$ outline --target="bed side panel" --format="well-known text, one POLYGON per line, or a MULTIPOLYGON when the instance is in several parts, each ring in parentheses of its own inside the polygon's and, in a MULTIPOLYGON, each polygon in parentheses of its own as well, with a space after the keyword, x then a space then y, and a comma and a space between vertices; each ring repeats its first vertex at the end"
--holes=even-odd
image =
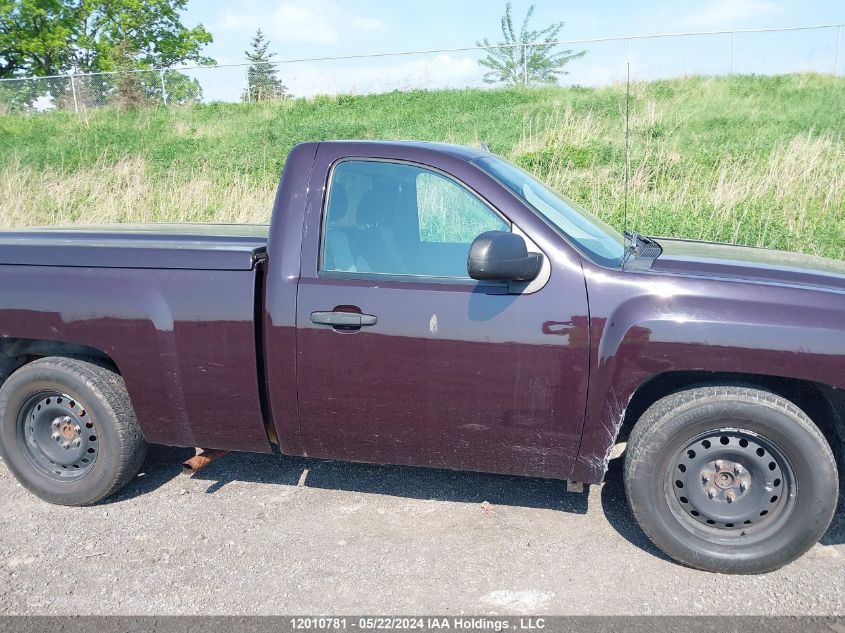
POLYGON ((263 452, 270 451, 261 413, 256 374, 254 315, 255 271, 218 271, 42 267, 38 266, 0 266, 0 336, 58 341, 86 345, 103 351, 114 361, 125 380, 146 440, 152 443, 263 452))

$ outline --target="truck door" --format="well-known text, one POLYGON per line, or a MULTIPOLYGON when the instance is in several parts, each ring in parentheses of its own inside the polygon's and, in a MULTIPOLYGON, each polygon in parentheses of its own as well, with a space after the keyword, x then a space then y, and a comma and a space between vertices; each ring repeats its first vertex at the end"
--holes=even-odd
MULTIPOLYGON (((449 174, 449 165, 437 166, 437 155, 427 156, 425 164, 397 157, 396 147, 373 156, 344 157, 337 145, 327 144, 318 151, 307 204, 296 314, 297 385, 302 441, 308 456, 566 478, 577 455, 584 415, 589 355, 586 290, 577 255, 553 255, 551 273, 542 288, 519 294, 507 294, 507 287, 484 285, 467 277, 466 261, 469 247, 476 235, 488 230, 519 230, 530 237, 528 223, 542 233, 541 223, 522 206, 524 229, 515 225, 518 203, 486 175, 475 189, 449 174)), ((534 234, 532 241, 549 245, 550 233, 534 234)), ((475 169, 463 160, 464 169, 475 169)))

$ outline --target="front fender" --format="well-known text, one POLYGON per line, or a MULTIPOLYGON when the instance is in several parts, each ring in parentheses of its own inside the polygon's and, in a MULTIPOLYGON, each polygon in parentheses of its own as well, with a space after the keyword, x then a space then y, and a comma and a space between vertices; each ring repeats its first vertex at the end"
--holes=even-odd
POLYGON ((602 480, 628 405, 639 387, 661 373, 687 371, 726 372, 801 379, 845 389, 845 294, 812 289, 719 280, 654 278, 647 274, 621 273, 621 277, 608 276, 589 280, 593 363, 581 447, 571 479, 595 484, 602 480))

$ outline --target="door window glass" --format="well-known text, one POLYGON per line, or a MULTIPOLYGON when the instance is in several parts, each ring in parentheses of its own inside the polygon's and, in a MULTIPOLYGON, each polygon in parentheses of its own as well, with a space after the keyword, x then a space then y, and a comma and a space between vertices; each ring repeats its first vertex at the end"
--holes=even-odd
POLYGON ((380 161, 348 160, 338 164, 332 171, 325 221, 321 270, 362 273, 467 278, 466 260, 471 243, 480 233, 491 230, 510 231, 509 224, 460 184, 433 171, 407 164, 380 161))

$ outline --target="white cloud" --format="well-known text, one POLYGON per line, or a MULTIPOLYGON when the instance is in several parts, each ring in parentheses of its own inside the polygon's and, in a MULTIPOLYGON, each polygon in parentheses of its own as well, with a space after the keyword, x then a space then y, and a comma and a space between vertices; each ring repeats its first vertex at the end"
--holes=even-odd
POLYGON ((778 4, 770 0, 707 0, 701 10, 689 15, 683 20, 684 24, 694 27, 725 28, 736 26, 738 22, 751 18, 758 18, 780 12, 781 8, 778 4))
POLYGON ((380 31, 385 29, 386 25, 381 19, 373 17, 356 17, 351 20, 350 25, 357 30, 366 31, 380 31))
POLYGON ((238 31, 242 31, 254 30, 258 25, 257 19, 250 15, 236 14, 228 11, 223 14, 219 27, 227 30, 238 31))
POLYGON ((427 59, 419 58, 385 64, 361 65, 344 72, 338 80, 338 90, 343 93, 362 94, 395 90, 406 90, 432 88, 460 88, 481 85, 482 74, 476 60, 467 56, 457 57, 446 54, 436 54, 427 59))
POLYGON ((336 63, 304 62, 279 65, 279 75, 293 95, 309 97, 319 94, 369 94, 398 90, 460 88, 484 85, 481 79, 483 72, 473 57, 440 54, 427 57, 421 56, 401 61, 389 60, 344 60, 336 63))
POLYGON ((351 16, 334 0, 289 0, 277 5, 275 9, 261 12, 257 16, 254 12, 244 13, 226 11, 222 16, 219 26, 225 30, 251 32, 260 27, 271 41, 331 43, 337 42, 344 27, 359 31, 373 31, 382 30, 387 27, 380 18, 369 16, 351 16))
POLYGON ((327 10, 333 3, 316 2, 312 1, 306 4, 294 3, 284 3, 273 13, 268 29, 272 35, 282 41, 331 43, 338 40, 338 32, 327 10))

